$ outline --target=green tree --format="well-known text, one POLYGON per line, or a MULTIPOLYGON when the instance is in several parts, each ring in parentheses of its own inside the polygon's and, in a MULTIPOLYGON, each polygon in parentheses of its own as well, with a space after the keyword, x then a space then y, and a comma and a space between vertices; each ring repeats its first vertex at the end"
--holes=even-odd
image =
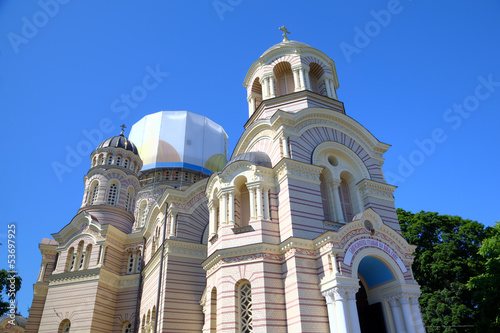
POLYGON ((474 325, 479 317, 478 306, 473 299, 473 293, 467 286, 469 279, 480 274, 484 271, 484 261, 478 251, 483 240, 487 235, 487 231, 481 223, 463 219, 457 216, 440 215, 433 212, 412 213, 399 209, 397 211, 403 236, 411 244, 417 245, 413 267, 414 276, 421 287, 420 303, 423 319, 429 333, 436 332, 475 332, 474 325))
POLYGON ((482 332, 500 332, 500 221, 492 228, 490 228, 490 233, 489 237, 483 240, 483 244, 480 247, 478 252, 485 262, 485 272, 469 279, 468 287, 473 293, 474 298, 478 305, 479 312, 479 316, 477 324, 482 332))
POLYGON ((6 313, 10 310, 9 306, 11 300, 15 300, 15 295, 11 292, 12 290, 11 283, 16 294, 18 292, 21 286, 22 280, 17 274, 13 275, 4 269, 0 270, 0 317, 6 313), (8 298, 8 301, 4 301, 2 295, 6 294, 8 298))

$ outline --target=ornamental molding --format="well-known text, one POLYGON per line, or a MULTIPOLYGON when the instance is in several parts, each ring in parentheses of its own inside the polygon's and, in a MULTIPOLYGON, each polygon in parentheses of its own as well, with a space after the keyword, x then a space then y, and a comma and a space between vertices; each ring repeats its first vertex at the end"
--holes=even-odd
MULTIPOLYGON (((369 172, 366 166, 359 156, 351 149, 341 143, 332 141, 324 141, 315 147, 312 156, 312 164, 317 165, 323 164, 326 166, 328 162, 327 162, 326 158, 321 157, 326 157, 326 153, 324 151, 329 149, 338 150, 348 155, 355 163, 358 167, 362 174, 364 178, 370 178, 369 172)), ((335 176, 338 176, 340 180, 340 174, 335 176)))
POLYGON ((368 179, 362 179, 357 185, 360 193, 363 199, 370 197, 384 200, 394 202, 394 195, 393 197, 394 190, 398 187, 391 185, 375 181, 368 179))
POLYGON ((316 166, 309 164, 289 159, 283 158, 275 167, 275 171, 278 183, 280 183, 286 178, 290 178, 311 183, 318 185, 320 184, 319 177, 323 168, 323 167, 316 166))
POLYGON ((69 284, 98 281, 99 279, 100 268, 96 268, 98 269, 80 270, 81 271, 66 272, 58 274, 53 274, 49 276, 49 286, 55 286, 69 284))

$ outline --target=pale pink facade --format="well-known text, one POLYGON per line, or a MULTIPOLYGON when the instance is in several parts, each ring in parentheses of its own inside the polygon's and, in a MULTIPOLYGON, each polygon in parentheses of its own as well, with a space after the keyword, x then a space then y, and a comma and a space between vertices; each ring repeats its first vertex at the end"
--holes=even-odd
POLYGON ((336 332, 425 332, 418 304, 419 288, 411 272, 414 246, 408 244, 401 235, 393 198, 394 186, 386 183, 382 168, 388 145, 379 141, 366 129, 347 115, 335 92, 339 86, 334 61, 320 51, 300 42, 284 41, 268 49, 251 67, 244 80, 249 108, 249 119, 229 162, 221 170, 210 175, 187 168, 181 170, 165 167, 140 171, 143 163, 134 144, 121 135, 104 141, 91 156, 91 168, 85 178, 85 192, 81 208, 68 225, 40 244, 43 258, 26 332, 336 332))

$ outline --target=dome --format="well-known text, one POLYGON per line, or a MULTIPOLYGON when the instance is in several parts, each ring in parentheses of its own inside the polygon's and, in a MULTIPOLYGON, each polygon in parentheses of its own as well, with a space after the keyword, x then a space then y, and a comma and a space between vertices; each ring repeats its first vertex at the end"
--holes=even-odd
POLYGON ((112 147, 115 148, 121 148, 132 152, 137 155, 138 155, 138 150, 134 143, 124 136, 122 131, 120 135, 109 138, 105 140, 99 145, 97 149, 104 148, 112 147))
POLYGON ((272 168, 272 163, 270 157, 264 152, 259 151, 255 151, 253 152, 248 152, 238 155, 231 160, 228 164, 230 164, 237 161, 246 161, 250 162, 255 165, 262 166, 270 168, 272 168))
POLYGON ((267 49, 261 56, 261 57, 270 52, 277 49, 282 48, 299 48, 312 47, 307 44, 300 42, 291 40, 291 41, 286 42, 282 42, 274 45, 267 49))
POLYGON ((142 171, 157 168, 182 168, 209 174, 220 171, 227 161, 226 155, 227 149, 227 135, 221 126, 204 116, 187 111, 162 111, 146 116, 133 125, 130 134, 130 139, 136 142, 143 164, 142 171))

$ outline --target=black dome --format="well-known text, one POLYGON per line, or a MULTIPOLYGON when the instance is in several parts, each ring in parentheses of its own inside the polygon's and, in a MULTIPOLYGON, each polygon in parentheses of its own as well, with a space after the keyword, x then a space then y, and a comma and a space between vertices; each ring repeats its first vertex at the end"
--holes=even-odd
POLYGON ((132 152, 137 155, 138 155, 138 150, 136 146, 128 138, 124 137, 123 132, 122 134, 109 138, 105 140, 99 145, 97 149, 102 148, 112 147, 115 148, 121 148, 132 152))
POLYGON ((257 151, 253 151, 255 152, 249 152, 241 154, 233 158, 228 164, 228 165, 234 162, 245 160, 243 161, 248 161, 256 165, 272 168, 272 164, 271 160, 267 154, 263 152, 257 151))

